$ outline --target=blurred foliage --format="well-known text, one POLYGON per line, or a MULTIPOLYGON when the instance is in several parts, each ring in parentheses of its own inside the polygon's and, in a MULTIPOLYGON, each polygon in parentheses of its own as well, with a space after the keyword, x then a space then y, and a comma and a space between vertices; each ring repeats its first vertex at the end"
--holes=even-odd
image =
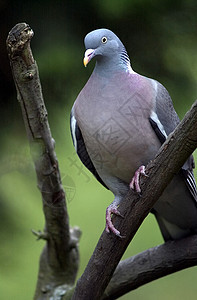
MULTIPOLYGON (((113 195, 102 187, 81 164, 74 152, 69 131, 69 115, 72 104, 91 73, 94 65, 93 61, 85 70, 82 64, 84 50, 83 41, 85 34, 94 29, 104 27, 111 29, 119 36, 127 48, 134 70, 144 75, 157 79, 166 86, 172 97, 177 111, 181 119, 197 96, 197 38, 197 2, 193 0, 184 1, 180 0, 105 0, 63 1, 1 0, 0 5, 0 46, 1 120, 0 195, 0 236, 1 240, 0 255, 0 290, 2 299, 31 299, 35 288, 39 258, 44 242, 36 242, 30 231, 32 227, 36 230, 42 229, 44 225, 40 195, 36 185, 36 179, 19 106, 16 100, 16 95, 6 51, 5 42, 9 31, 17 22, 26 22, 31 26, 35 33, 32 43, 33 54, 38 64, 46 106, 48 110, 51 129, 56 142, 56 149, 60 165, 64 186, 66 190, 71 224, 80 226, 83 233, 80 245, 81 259, 79 276, 81 274, 96 244, 105 223, 105 208, 113 200, 113 195)), ((124 299, 174 299, 196 299, 197 289, 195 280, 196 268, 192 268, 172 275, 149 284, 121 298, 124 299)), ((161 235, 152 214, 146 219, 124 257, 132 255, 163 242, 161 235)))

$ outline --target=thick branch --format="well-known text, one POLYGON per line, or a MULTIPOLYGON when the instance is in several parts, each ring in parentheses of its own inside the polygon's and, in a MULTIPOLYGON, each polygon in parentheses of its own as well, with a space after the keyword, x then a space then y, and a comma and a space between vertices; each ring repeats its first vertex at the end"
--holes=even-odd
POLYGON ((178 172, 188 157, 197 147, 197 100, 183 120, 169 137, 160 149, 154 161, 148 164, 146 171, 149 177, 144 179, 141 184, 142 192, 142 196, 139 195, 130 190, 125 198, 121 203, 119 209, 120 213, 124 216, 124 219, 115 216, 113 220, 115 226, 126 238, 121 239, 112 234, 108 234, 104 231, 86 268, 82 276, 78 281, 72 300, 79 300, 92 299, 96 300, 101 298, 117 265, 131 240, 144 219, 154 205, 156 201, 160 196, 167 185, 172 179, 174 174, 178 172))
POLYGON ((65 200, 65 194, 62 187, 58 163, 54 149, 54 141, 51 135, 47 117, 47 112, 44 104, 39 77, 37 66, 32 55, 30 47, 30 41, 33 36, 33 32, 29 26, 23 22, 15 26, 10 32, 8 36, 7 43, 8 52, 12 71, 17 91, 17 97, 20 103, 27 133, 36 170, 38 186, 42 194, 43 206, 46 223, 45 233, 42 235, 47 237, 47 244, 41 256, 40 263, 39 277, 35 299, 45 299, 54 287, 65 283, 69 284, 73 284, 76 276, 78 265, 78 255, 77 244, 79 236, 79 232, 76 228, 70 235, 69 222, 65 200))
POLYGON ((184 239, 177 241, 170 241, 162 245, 147 250, 135 256, 120 262, 116 269, 112 278, 101 300, 112 300, 117 299, 126 293, 154 280, 165 276, 186 268, 197 265, 197 236, 191 236, 184 239))

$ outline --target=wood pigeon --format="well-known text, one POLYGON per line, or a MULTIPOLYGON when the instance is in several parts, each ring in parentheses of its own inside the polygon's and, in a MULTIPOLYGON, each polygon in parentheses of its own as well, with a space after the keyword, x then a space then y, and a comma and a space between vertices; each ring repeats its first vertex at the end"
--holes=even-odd
MULTIPOLYGON (((73 106, 71 113, 71 129, 73 142, 77 153, 82 162, 92 173, 103 186, 112 191, 115 197, 113 201, 106 210, 106 230, 120 236, 120 232, 115 228, 111 220, 111 214, 121 215, 117 208, 131 186, 140 192, 139 179, 140 174, 145 174, 145 166, 156 154, 161 145, 169 134, 173 131, 180 121, 175 111, 169 94, 163 85, 156 81, 138 74, 131 67, 130 60, 124 45, 114 33, 107 29, 98 29, 87 34, 84 41, 86 49, 84 60, 85 67, 95 56, 96 64, 94 70, 86 84, 79 94, 73 106)), ((193 175, 194 161, 192 155, 185 163, 181 170, 175 176, 155 205, 152 211, 156 218, 165 241, 172 239, 178 239, 195 232, 197 228, 197 192, 195 180, 193 175)))

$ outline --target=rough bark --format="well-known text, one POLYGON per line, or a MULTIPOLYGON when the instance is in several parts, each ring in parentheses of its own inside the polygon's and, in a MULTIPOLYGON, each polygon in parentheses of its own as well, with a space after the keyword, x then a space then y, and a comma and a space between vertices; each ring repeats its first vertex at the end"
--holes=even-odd
POLYGON ((7 39, 7 47, 13 76, 16 87, 18 100, 20 104, 27 134, 36 170, 38 186, 42 194, 43 206, 46 224, 44 234, 40 234, 39 237, 46 239, 46 245, 42 253, 40 260, 40 267, 38 277, 37 287, 34 299, 48 299, 49 295, 53 292, 54 287, 62 285, 66 283, 71 286, 73 285, 76 277, 78 266, 78 249, 77 245, 80 234, 78 228, 70 230, 69 225, 69 221, 65 199, 65 194, 62 187, 58 163, 54 148, 55 143, 52 137, 48 123, 47 114, 43 99, 39 77, 37 65, 32 55, 30 47, 30 41, 33 36, 33 32, 29 26, 23 22, 15 26, 10 32, 7 39))

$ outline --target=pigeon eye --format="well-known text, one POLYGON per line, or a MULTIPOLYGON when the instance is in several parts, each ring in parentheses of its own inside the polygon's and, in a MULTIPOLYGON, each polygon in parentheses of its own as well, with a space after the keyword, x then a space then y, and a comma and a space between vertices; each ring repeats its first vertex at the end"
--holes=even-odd
POLYGON ((104 38, 103 36, 101 40, 102 42, 104 45, 107 41, 107 37, 104 36, 104 38))

